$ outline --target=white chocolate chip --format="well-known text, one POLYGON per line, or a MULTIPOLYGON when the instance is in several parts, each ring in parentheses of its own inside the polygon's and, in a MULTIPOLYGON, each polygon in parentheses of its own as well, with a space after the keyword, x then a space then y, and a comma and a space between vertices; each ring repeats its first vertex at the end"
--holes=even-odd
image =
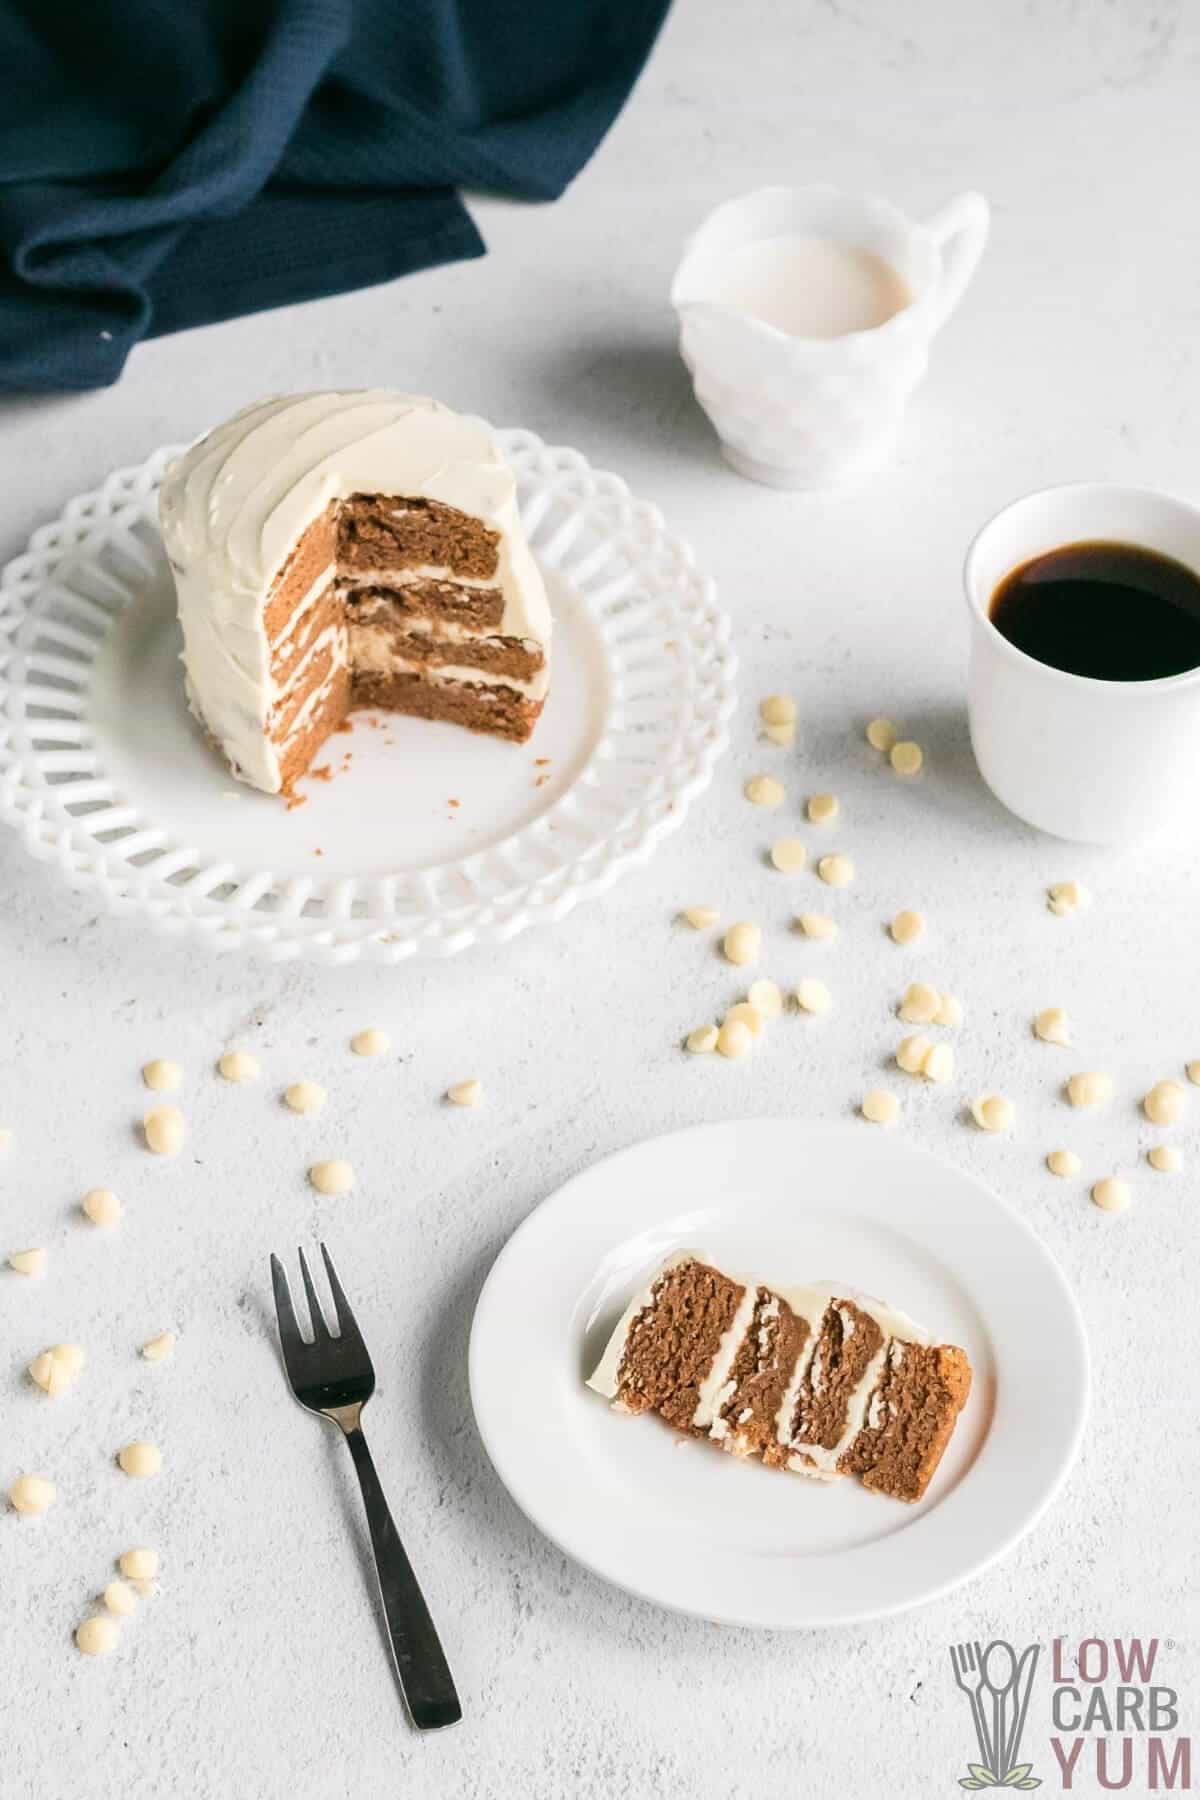
POLYGON ((977 1125, 983 1130, 990 1133, 1008 1131, 1015 1121, 1015 1107, 1006 1097, 996 1094, 983 1094, 971 1102, 971 1111, 977 1125))
POLYGON ((1126 1181, 1115 1177, 1105 1177, 1096 1182, 1091 1191, 1091 1197, 1096 1206, 1107 1212, 1122 1212, 1129 1207, 1132 1197, 1130 1186, 1126 1181))
POLYGON ((236 1050, 227 1052, 220 1057, 217 1066, 219 1072, 224 1079, 232 1083, 245 1083, 259 1079, 261 1071, 258 1059, 250 1053, 236 1050))
POLYGON ((185 1122, 180 1110, 171 1104, 151 1109, 143 1119, 143 1128, 147 1147, 156 1154, 169 1155, 178 1153, 182 1147, 186 1136, 185 1122))
POLYGON ((65 1391, 76 1378, 85 1361, 84 1353, 80 1347, 72 1344, 59 1344, 39 1354, 28 1366, 28 1373, 33 1382, 49 1396, 55 1396, 65 1391))
POLYGON ((470 1078, 451 1085, 446 1092, 446 1100, 456 1107, 475 1107, 482 1095, 482 1082, 475 1078, 470 1078))
POLYGON ((811 1014, 823 1014, 830 1009, 832 1002, 830 991, 824 982, 814 977, 805 977, 800 981, 796 993, 796 1001, 800 1009, 811 1014))
POLYGON ((315 1162, 309 1169, 309 1180, 314 1189, 325 1195, 340 1195, 348 1192, 353 1188, 355 1179, 353 1168, 349 1162, 340 1159, 315 1162))
POLYGON ((830 939, 836 934, 837 928, 836 922, 828 916, 810 912, 806 912, 799 915, 796 922, 803 934, 808 938, 818 940, 830 939))
POLYGON ((930 1082, 941 1084, 950 1080, 954 1072, 954 1053, 949 1043, 940 1042, 931 1046, 922 1064, 921 1073, 930 1082))
POLYGON ((761 931, 758 925, 748 922, 739 922, 731 926, 724 936, 722 948, 727 960, 737 965, 753 964, 759 956, 761 945, 761 931))
POLYGON ((1092 898, 1090 891, 1081 883, 1074 880, 1052 884, 1047 891, 1047 902, 1049 909, 1058 916, 1069 916, 1090 906, 1092 898))
POLYGON ((11 1147, 14 1135, 10 1128, 0 1128, 0 1152, 6 1151, 11 1147))
POLYGON ((922 748, 915 742, 902 740, 894 743, 889 754, 892 768, 898 774, 905 777, 911 777, 919 773, 923 765, 924 758, 922 748))
POLYGON ((357 1033, 351 1040, 351 1048, 354 1054, 364 1057, 374 1057, 385 1053, 390 1049, 391 1041, 387 1032, 377 1028, 368 1028, 357 1033))
POLYGON ((167 1330, 146 1341, 141 1348, 141 1355, 146 1361, 156 1362, 168 1360, 173 1356, 177 1337, 173 1331, 167 1330))
POLYGON ((158 1475, 162 1466, 162 1454, 157 1445, 146 1441, 135 1441, 123 1447, 118 1453, 117 1462, 123 1472, 134 1478, 149 1478, 158 1475))
POLYGON ((1057 1046, 1068 1047, 1071 1041, 1070 1025, 1066 1014, 1061 1008, 1051 1007, 1039 1011, 1034 1020, 1035 1035, 1042 1041, 1057 1046))
POLYGON ((897 944, 907 945, 916 941, 923 935, 925 928, 925 919, 919 911, 904 908, 892 920, 889 928, 891 937, 897 944))
POLYGON ((735 1004, 724 1016, 723 1023, 740 1021, 748 1028, 755 1038, 763 1031, 765 1023, 764 1016, 748 1000, 735 1004))
POLYGON ((319 1084, 308 1080, 302 1080, 292 1084, 285 1090, 283 1098, 289 1109, 298 1114, 306 1114, 318 1111, 324 1106, 327 1098, 326 1090, 319 1084))
POLYGON ((1059 1149, 1049 1153, 1046 1159, 1047 1165, 1051 1172, 1061 1178, 1071 1177, 1079 1174, 1082 1166, 1080 1157, 1073 1151, 1066 1149, 1059 1149))
POLYGON ((1083 1072, 1072 1075, 1067 1084, 1067 1096, 1072 1106, 1085 1107, 1105 1103, 1112 1097, 1114 1085, 1112 1075, 1102 1072, 1083 1072))
POLYGON ((786 797, 784 786, 773 776, 762 774, 749 778, 745 785, 744 791, 746 799, 756 806, 773 809, 779 806, 786 797))
POLYGON ((802 841, 794 838, 786 838, 776 841, 770 852, 770 859, 776 870, 786 873, 796 872, 804 867, 806 860, 806 850, 802 841))
POLYGON ((1200 1085, 1200 1060, 1195 1060, 1190 1062, 1186 1066, 1186 1073, 1189 1081, 1195 1085, 1200 1085))
POLYGON ((778 724, 767 724, 764 728, 765 735, 769 741, 780 747, 790 747, 795 743, 796 727, 794 722, 778 724))
POLYGON ((817 867, 817 872, 821 880, 828 885, 838 888, 848 885, 854 878, 854 866, 847 854, 835 853, 820 858, 817 867))
POLYGON ((119 1197, 111 1190, 104 1188, 97 1188, 88 1191, 84 1196, 81 1203, 81 1210, 90 1222, 103 1228, 114 1225, 119 1221, 123 1209, 119 1197))
POLYGON ((685 1048, 692 1054, 709 1054, 717 1048, 719 1032, 717 1026, 708 1023, 691 1031, 685 1041, 685 1048))
POLYGON ((163 1059, 153 1059, 145 1064, 142 1069, 143 1082, 147 1088, 157 1091, 173 1091, 181 1085, 183 1074, 181 1066, 174 1061, 163 1059))
POLYGON ((719 1031, 716 1048, 719 1054, 730 1059, 737 1059, 746 1056, 753 1048, 754 1034, 748 1025, 741 1019, 727 1018, 722 1024, 719 1031))
POLYGON ((47 1477, 31 1474, 18 1476, 9 1489, 8 1497, 11 1507, 20 1514, 33 1515, 42 1513, 55 1503, 56 1495, 56 1485, 47 1477))
POLYGON ((119 1628, 114 1618, 102 1614, 87 1618, 76 1628, 75 1639, 77 1646, 82 1653, 89 1656, 103 1655, 112 1652, 119 1640, 119 1628))
POLYGON ((1188 1100, 1186 1091, 1181 1084, 1173 1080, 1164 1080, 1157 1083, 1144 1097, 1142 1103, 1144 1113, 1153 1123, 1166 1126, 1178 1123, 1186 1111, 1188 1100))
POLYGON ((807 815, 810 821, 816 824, 830 823, 837 817, 840 809, 838 797, 831 793, 819 793, 811 796, 807 803, 807 815))
POLYGON ((156 1550, 144 1547, 136 1547, 121 1554, 118 1565, 122 1575, 132 1582, 148 1582, 156 1579, 159 1569, 159 1555, 156 1550))
POLYGON ((794 725, 797 717, 797 709, 795 701, 790 695, 776 694, 765 697, 760 703, 759 712, 764 723, 768 725, 794 725))
POLYGON ((102 1597, 103 1603, 109 1612, 117 1616, 128 1616, 135 1611, 138 1597, 133 1587, 123 1580, 115 1579, 105 1586, 102 1597))
POLYGON ((886 1126, 894 1123, 900 1114, 900 1104, 895 1095, 884 1089, 872 1089, 862 1098, 860 1109, 863 1117, 871 1122, 886 1126))
POLYGON ((1147 1152, 1147 1160, 1156 1171, 1164 1173, 1177 1173, 1182 1170, 1184 1162, 1182 1151, 1175 1145, 1156 1145, 1147 1152))
POLYGON ((961 1003, 953 994, 944 993, 940 995, 938 1008, 932 1022, 945 1027, 957 1027, 962 1023, 963 1013, 961 1003))
POLYGON ((897 739, 897 729, 891 720, 883 716, 870 721, 866 728, 866 738, 871 747, 886 754, 891 750, 897 739))
POLYGON ((898 1009, 898 1016, 904 1022, 926 1024, 933 1023, 941 1006, 941 994, 927 982, 917 981, 908 985, 898 1009))
POLYGON ((700 905, 686 908, 682 915, 687 924, 697 931, 710 928, 718 922, 720 915, 716 907, 700 905))
POLYGON ((19 1274, 30 1277, 41 1277, 45 1272, 47 1264, 47 1252, 40 1248, 32 1248, 11 1253, 7 1259, 10 1267, 19 1274))
POLYGON ((924 1065, 926 1058, 933 1046, 928 1038, 921 1033, 904 1037, 897 1048, 895 1060, 897 1064, 904 1072, 915 1075, 920 1074, 924 1065))
POLYGON ((783 1008, 783 997, 781 991, 776 983, 766 978, 761 978, 750 984, 747 999, 764 1020, 781 1015, 783 1008))

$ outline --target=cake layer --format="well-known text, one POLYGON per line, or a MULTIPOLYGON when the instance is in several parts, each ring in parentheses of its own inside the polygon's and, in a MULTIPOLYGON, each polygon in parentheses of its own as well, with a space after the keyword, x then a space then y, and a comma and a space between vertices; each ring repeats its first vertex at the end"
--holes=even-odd
POLYGON ((486 671, 518 686, 530 683, 544 668, 544 658, 540 650, 515 639, 460 634, 448 639, 436 631, 413 631, 389 622, 369 622, 361 625, 353 614, 348 625, 348 656, 355 671, 387 672, 395 670, 445 669, 486 671))
POLYGON ((969 1394, 972 1376, 969 1360, 959 1347, 944 1345, 920 1345, 892 1339, 880 1378, 871 1396, 865 1423, 844 1459, 846 1471, 858 1475, 866 1487, 909 1501, 921 1498, 950 1439, 957 1416, 969 1394))
POLYGON ((813 1326, 781 1295, 762 1285, 756 1289, 754 1315, 735 1356, 723 1396, 709 1431, 711 1436, 736 1455, 761 1456, 775 1440, 777 1416, 793 1370, 811 1334, 813 1326))
POLYGON ((434 679, 419 673, 377 674, 357 671, 353 678, 352 707, 376 707, 430 720, 440 720, 521 743, 529 740, 542 708, 543 700, 531 698, 505 685, 490 686, 480 682, 434 679))
POLYGON ((277 640, 272 649, 271 673, 277 703, 302 668, 314 645, 323 634, 343 629, 344 610, 333 581, 327 578, 322 588, 319 581, 293 617, 287 635, 277 640))
POLYGON ((282 792, 290 795, 295 784, 308 770, 327 737, 344 722, 351 706, 351 679, 348 667, 343 663, 331 669, 325 681, 308 693, 304 713, 297 718, 292 734, 280 757, 282 792))
POLYGON ((418 497, 360 493, 349 496, 341 504, 338 521, 337 560, 339 568, 349 574, 359 569, 404 569, 432 565, 447 568, 453 575, 491 582, 498 568, 500 536, 476 518, 446 503, 418 497))

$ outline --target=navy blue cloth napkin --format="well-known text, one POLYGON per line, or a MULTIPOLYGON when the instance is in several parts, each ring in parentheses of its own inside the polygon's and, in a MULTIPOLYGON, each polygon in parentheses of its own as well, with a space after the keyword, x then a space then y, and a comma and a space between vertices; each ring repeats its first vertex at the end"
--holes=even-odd
POLYGON ((377 282, 441 262, 481 255, 485 246, 454 189, 460 185, 530 199, 555 198, 593 152, 633 84, 665 14, 668 0, 86 0, 0 0, 0 389, 87 389, 113 382, 139 338, 377 282))

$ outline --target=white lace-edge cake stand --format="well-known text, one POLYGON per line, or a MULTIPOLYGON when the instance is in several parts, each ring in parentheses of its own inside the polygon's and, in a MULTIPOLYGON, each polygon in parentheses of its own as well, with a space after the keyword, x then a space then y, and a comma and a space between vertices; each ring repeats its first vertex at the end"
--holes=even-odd
POLYGON ((189 714, 184 699, 172 584, 156 525, 156 491, 173 448, 162 448, 140 467, 114 472, 98 491, 74 499, 0 575, 0 815, 18 828, 29 851, 120 914, 138 915, 163 933, 193 933, 220 950, 249 949, 276 961, 301 956, 329 963, 452 954, 478 943, 496 944, 603 891, 679 826, 727 743, 736 669, 728 624, 687 546, 667 532, 659 512, 572 449, 549 447, 528 431, 496 433, 518 479, 522 517, 557 620, 550 698, 532 742, 518 747, 440 723, 356 713, 350 735, 335 734, 317 759, 331 777, 303 783, 304 804, 294 809, 234 781, 189 714))

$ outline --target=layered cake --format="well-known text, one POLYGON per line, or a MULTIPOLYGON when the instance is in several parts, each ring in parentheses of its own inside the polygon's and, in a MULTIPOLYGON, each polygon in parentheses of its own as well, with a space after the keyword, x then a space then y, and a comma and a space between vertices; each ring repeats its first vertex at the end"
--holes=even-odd
POLYGON ((519 524, 515 480, 485 425, 430 400, 378 390, 276 396, 249 406, 202 438, 168 468, 159 498, 162 530, 176 585, 189 704, 240 779, 268 792, 287 791, 352 708, 372 706, 447 721, 522 743, 530 736, 546 698, 551 621, 544 586, 519 524))
POLYGON ((787 1290, 725 1273, 698 1253, 684 1252, 668 1260, 628 1305, 587 1384, 622 1412, 656 1412, 677 1430, 709 1439, 736 1455, 828 1482, 852 1474, 868 1488, 912 1503, 922 1498, 949 1441, 971 1386, 971 1366, 963 1349, 933 1342, 923 1327, 890 1306, 829 1284, 787 1290))

